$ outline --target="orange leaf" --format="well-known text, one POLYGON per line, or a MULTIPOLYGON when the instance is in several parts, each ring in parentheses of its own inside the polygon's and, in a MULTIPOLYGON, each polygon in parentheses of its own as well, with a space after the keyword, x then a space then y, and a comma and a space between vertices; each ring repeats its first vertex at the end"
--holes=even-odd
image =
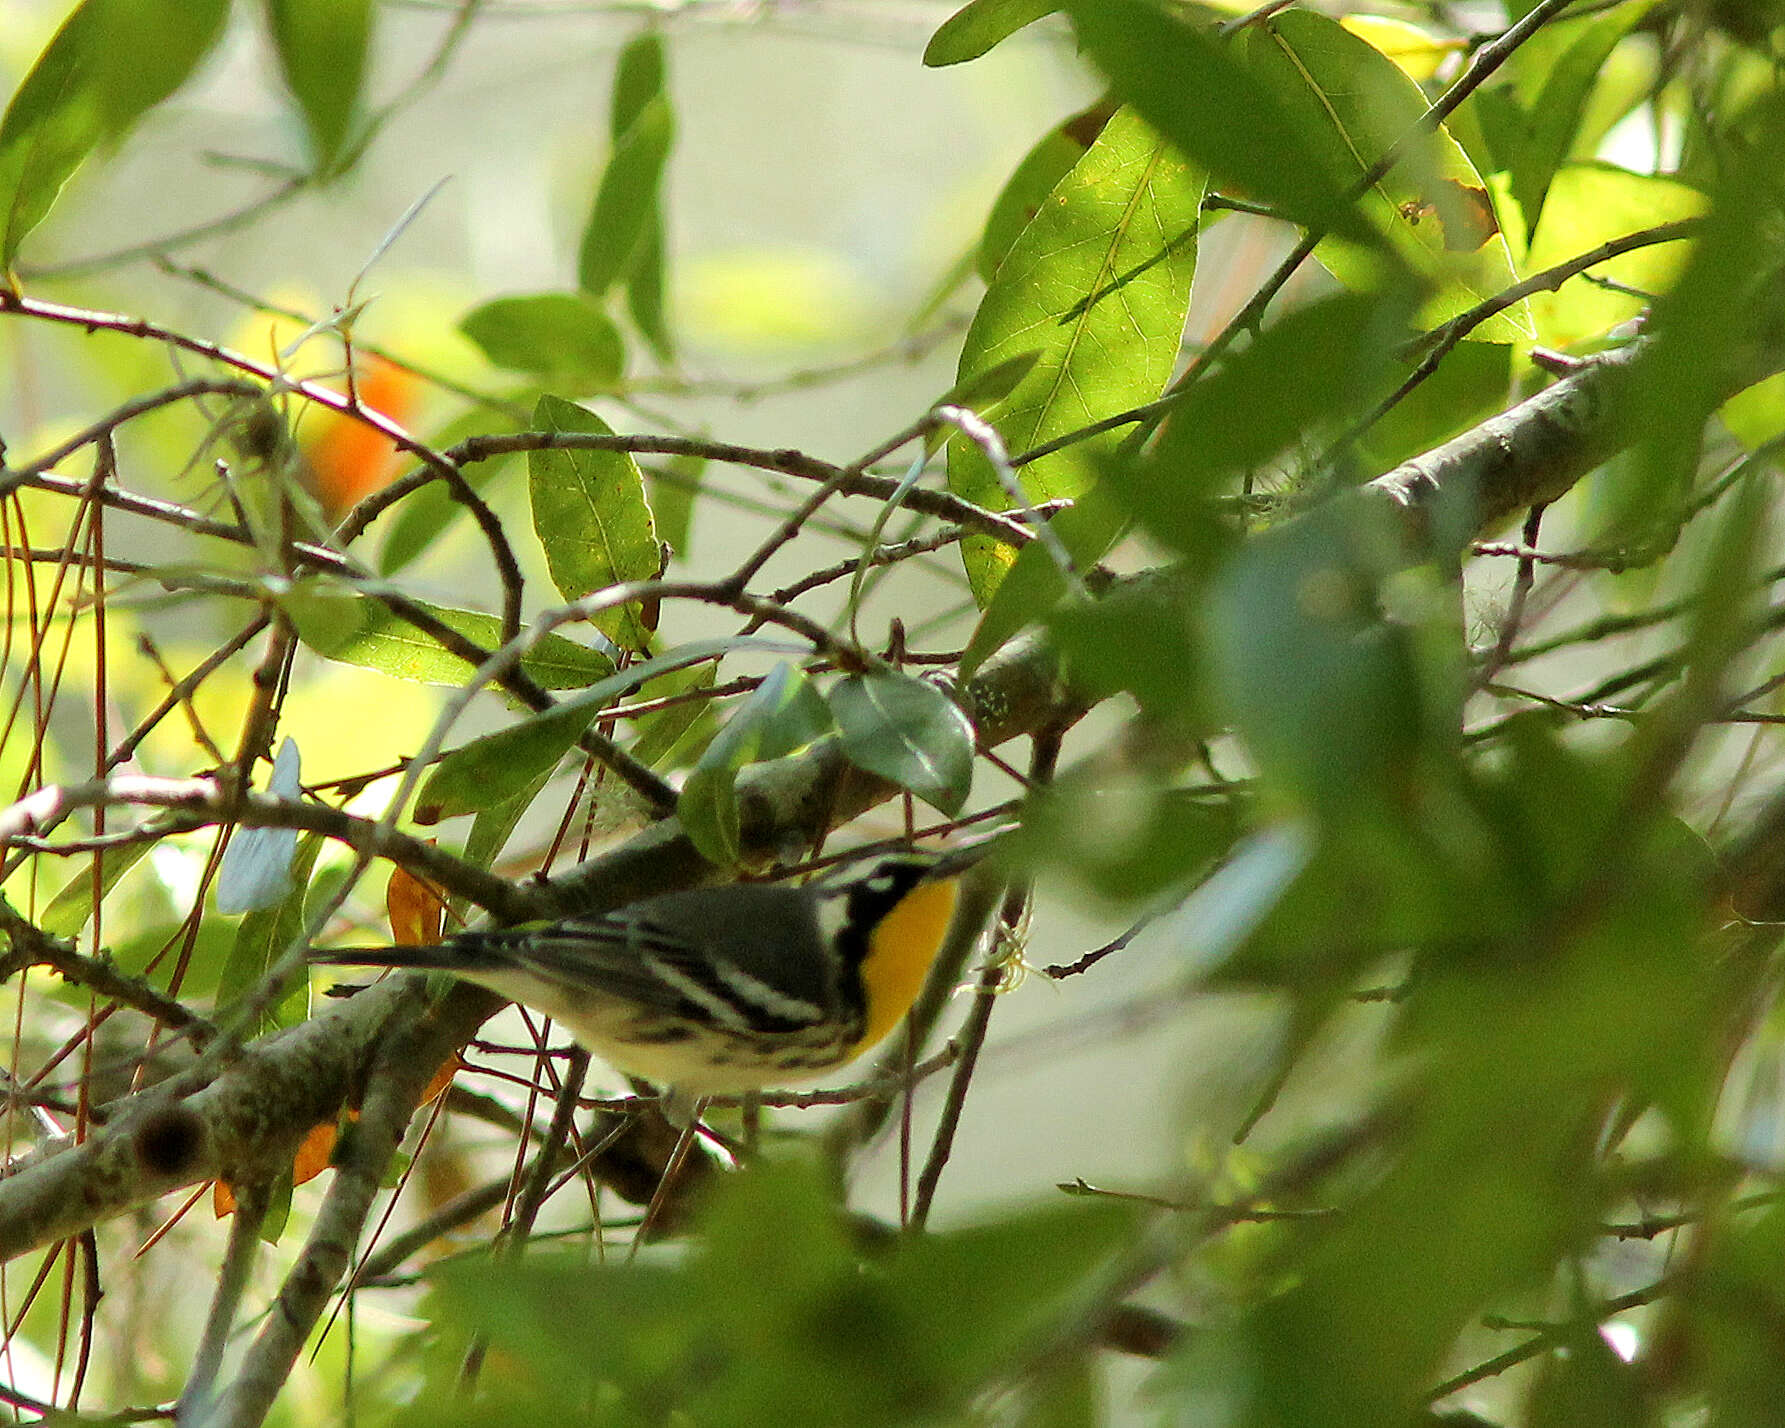
POLYGON ((463 1064, 459 1056, 455 1053, 447 1058, 436 1071, 420 1098, 420 1104, 425 1105, 444 1093, 451 1084, 456 1074, 463 1064))
POLYGON ((386 900, 388 917, 395 942, 406 945, 433 945, 441 940, 446 904, 445 896, 437 886, 399 867, 394 869, 387 884, 386 900))
MULTIPOLYGON (((293 1184, 302 1184, 314 1178, 329 1166, 337 1141, 337 1126, 333 1121, 315 1125, 300 1144, 293 1161, 293 1184)), ((357 1119, 358 1111, 348 1111, 349 1119, 357 1119)))
MULTIPOLYGON (((336 1122, 330 1121, 316 1124, 305 1136, 293 1157, 293 1185, 302 1184, 312 1179, 329 1167, 338 1138, 336 1122)), ((220 1180, 213 1183, 213 1209, 216 1217, 221 1218, 234 1212, 238 1205, 232 1189, 226 1182, 220 1180)), ((359 1112, 350 1109, 347 1114, 350 1119, 357 1119, 359 1112)))

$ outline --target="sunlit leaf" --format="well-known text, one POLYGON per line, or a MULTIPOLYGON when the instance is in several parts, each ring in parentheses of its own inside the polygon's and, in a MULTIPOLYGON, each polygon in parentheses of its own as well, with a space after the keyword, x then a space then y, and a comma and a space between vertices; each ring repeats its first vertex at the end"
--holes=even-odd
MULTIPOLYGON (((1023 353, 1037 353, 1035 366, 1004 402, 989 414, 1012 455, 1156 397, 1175 367, 1196 259, 1196 228, 1203 184, 1194 169, 1146 123, 1125 110, 1117 114, 1018 239, 983 299, 964 344, 959 373, 963 383, 1023 353)), ((1078 494, 1091 482, 1098 454, 1109 450, 1120 435, 1107 433, 1034 461, 1022 469, 1021 486, 1031 503, 1078 494)), ((997 510, 1011 504, 993 468, 974 444, 959 436, 949 446, 949 481, 956 493, 997 510)), ((976 596, 984 603, 1014 558, 1014 552, 982 536, 963 541, 963 556, 976 596)))
MULTIPOLYGON (((624 451, 566 450, 529 451, 528 466, 533 523, 557 589, 566 600, 575 600, 615 584, 654 579, 661 570, 662 558, 641 473, 633 457, 624 451)), ((653 622, 636 602, 596 612, 590 622, 625 648, 639 652, 648 648, 653 622)), ((600 418, 573 403, 549 395, 541 398, 534 411, 534 426, 545 432, 613 434, 600 418)))
POLYGON ((1058 0, 970 0, 967 4, 946 20, 930 39, 923 55, 923 64, 932 67, 950 66, 978 58, 1010 35, 1059 8, 1058 0))
MULTIPOLYGON (((1674 180, 1595 163, 1567 165, 1556 172, 1547 188, 1541 216, 1532 234, 1526 268, 1535 273, 1590 251, 1609 240, 1648 227, 1702 215, 1708 206, 1703 193, 1674 180)), ((1639 293, 1664 291, 1674 283, 1686 260, 1690 245, 1683 240, 1642 248, 1609 260, 1591 270, 1594 276, 1628 286, 1634 293, 1611 291, 1582 277, 1572 278, 1555 291, 1535 294, 1530 301, 1539 341, 1562 351, 1603 335, 1642 312, 1647 305, 1639 293)))
POLYGON ((1347 200, 1342 185, 1300 116, 1248 69, 1232 46, 1217 39, 1212 27, 1181 22, 1146 0, 1076 0, 1068 6, 1085 51, 1111 80, 1118 98, 1138 111, 1210 176, 1210 183, 1267 204, 1291 220, 1369 244, 1377 238, 1369 224, 1347 200))
MULTIPOLYGON (((1486 182, 1448 132, 1421 125, 1428 103, 1422 91, 1387 57, 1333 19, 1299 8, 1274 16, 1248 31, 1247 54, 1257 74, 1268 82, 1322 154, 1336 184, 1349 190, 1392 149, 1399 155, 1396 165, 1373 185, 1365 203, 1378 229, 1394 238, 1398 251, 1439 290, 1421 317, 1430 326, 1472 306, 1513 283, 1513 265, 1486 182)), ((1316 255, 1344 282, 1366 292, 1382 285, 1380 257, 1337 241, 1322 245, 1316 255)), ((1514 305, 1472 330, 1472 338, 1505 343, 1530 338, 1530 321, 1522 305, 1514 305)))
POLYGON ((46 216, 66 181, 95 148, 124 134, 144 112, 177 91, 221 37, 229 0, 85 0, 64 22, 13 95, 0 122, 0 271, 10 269, 26 235, 46 216))

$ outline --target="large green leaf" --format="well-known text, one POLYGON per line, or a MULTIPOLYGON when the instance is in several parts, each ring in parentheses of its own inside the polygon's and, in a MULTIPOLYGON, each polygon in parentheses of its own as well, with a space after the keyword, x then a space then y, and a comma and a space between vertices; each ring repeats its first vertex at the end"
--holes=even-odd
MULTIPOLYGON (((1272 17, 1248 32, 1247 59, 1318 147, 1336 185, 1350 189, 1398 144, 1399 162, 1366 194, 1364 205, 1379 230, 1393 238, 1397 249, 1438 291, 1420 319, 1430 326, 1471 307, 1514 282, 1512 256, 1498 226, 1486 184, 1459 144, 1445 130, 1421 127, 1428 103, 1420 89, 1391 59, 1332 19, 1299 8, 1272 17)), ((1338 240, 1317 249, 1321 261, 1348 285, 1367 291, 1381 286, 1381 260, 1338 240)), ((1504 310, 1470 332, 1474 339, 1501 342, 1530 340, 1530 317, 1522 304, 1504 310)))
POLYGON ((846 755, 853 764, 896 784, 951 816, 959 811, 971 789, 975 744, 973 727, 958 705, 942 690, 928 681, 891 670, 847 677, 832 688, 829 699, 846 755))
POLYGON ((1147 0, 1073 0, 1068 6, 1085 51, 1111 80, 1119 98, 1136 109, 1211 176, 1213 182, 1267 204, 1291 220, 1367 243, 1377 240, 1373 228, 1353 206, 1306 124, 1306 116, 1292 111, 1211 29, 1181 22, 1147 0))
MULTIPOLYGON (((1196 227, 1202 191, 1201 174, 1131 110, 1118 112, 1018 239, 999 269, 966 337, 959 372, 963 383, 1024 352, 1036 352, 1035 366, 991 416, 1012 455, 1148 400, 1160 393, 1177 360, 1196 257, 1196 227)), ((1096 461, 1119 437, 1108 434, 1096 440, 1078 442, 1022 468, 1022 488, 1031 502, 1079 495, 1090 483, 1096 461)), ((998 510, 1011 504, 993 468, 979 448, 958 437, 950 445, 949 482, 957 494, 998 510)), ((989 600, 1015 553, 985 537, 963 541, 963 557, 977 599, 989 600)))
POLYGON ((372 0, 267 0, 268 23, 284 78, 303 116, 316 171, 327 172, 338 156, 358 115, 375 14, 372 0))
POLYGON ((660 183, 674 135, 673 115, 667 95, 659 93, 644 103, 623 136, 617 141, 601 178, 579 246, 578 281, 582 290, 598 298, 627 274, 644 251, 649 236, 660 232, 658 209, 660 183))
MULTIPOLYGON (((420 683, 462 685, 473 669, 371 595, 327 587, 313 581, 300 583, 280 601, 305 644, 325 657, 420 683)), ((613 661, 601 651, 549 633, 522 659, 521 668, 545 689, 583 688, 613 672, 613 661)), ((501 623, 494 615, 411 600, 410 604, 485 650, 495 650, 502 642, 501 623)))
MULTIPOLYGON (((663 562, 641 473, 630 453, 592 450, 539 450, 528 453, 529 482, 534 527, 544 549, 554 584, 565 600, 574 600, 617 583, 652 579, 659 574, 663 562)), ((541 396, 534 413, 534 426, 548 432, 613 434, 607 424, 588 410, 555 396, 541 396)), ((649 646, 650 628, 636 603, 597 612, 591 622, 625 648, 641 652, 649 646)))
POLYGON ((1595 14, 1545 27, 1515 57, 1510 67, 1521 82, 1481 93, 1477 100, 1483 128, 1499 162, 1509 171, 1512 194, 1522 208, 1527 229, 1536 228, 1551 181, 1575 148, 1589 99, 1611 54, 1652 8, 1651 0, 1626 0, 1605 14, 1595 14))
POLYGON ((625 348, 618 329, 596 301, 581 293, 549 292, 495 299, 476 308, 461 320, 460 329, 497 366, 532 375, 555 387, 585 393, 609 390, 617 384, 624 370, 625 348))
POLYGON ((1018 237, 1039 212, 1049 193, 1083 156, 1114 111, 1109 101, 1100 102, 1049 130, 1017 166, 999 194, 988 217, 975 262, 981 278, 989 284, 1018 237))
POLYGON ((86 0, 64 22, 11 99, 0 123, 0 269, 10 269, 25 236, 45 217, 66 181, 97 146, 122 135, 144 112, 178 90, 222 35, 229 0, 86 0))

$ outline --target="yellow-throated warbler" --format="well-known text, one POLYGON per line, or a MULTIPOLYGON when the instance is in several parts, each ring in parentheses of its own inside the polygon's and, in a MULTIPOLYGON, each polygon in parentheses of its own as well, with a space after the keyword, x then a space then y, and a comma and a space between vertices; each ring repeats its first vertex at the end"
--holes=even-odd
POLYGON ((603 914, 459 934, 438 944, 318 950, 311 960, 327 964, 442 969, 545 1013, 561 1023, 579 1043, 618 1069, 692 1097, 760 1089, 813 1076, 845 1064, 883 1038, 907 1013, 948 933, 957 905, 958 875, 985 850, 982 844, 939 853, 890 856, 839 880, 802 885, 736 884, 661 894, 603 914))

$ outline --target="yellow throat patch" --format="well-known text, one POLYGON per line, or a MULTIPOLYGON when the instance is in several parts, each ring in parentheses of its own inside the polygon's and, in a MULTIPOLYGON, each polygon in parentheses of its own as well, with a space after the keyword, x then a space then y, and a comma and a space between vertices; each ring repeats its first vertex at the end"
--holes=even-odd
POLYGON ((869 1010, 859 1048, 864 1050, 884 1037, 911 1007, 948 932, 958 901, 958 882, 951 878, 920 884, 902 898, 874 929, 868 953, 859 968, 869 1010))

